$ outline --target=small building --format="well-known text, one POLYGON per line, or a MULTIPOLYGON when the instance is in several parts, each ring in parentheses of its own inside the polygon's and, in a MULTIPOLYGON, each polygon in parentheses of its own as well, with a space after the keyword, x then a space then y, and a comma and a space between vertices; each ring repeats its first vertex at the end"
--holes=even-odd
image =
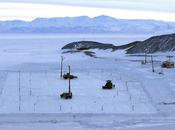
POLYGON ((174 62, 173 62, 169 60, 165 61, 164 61, 161 66, 163 68, 174 68, 174 62))

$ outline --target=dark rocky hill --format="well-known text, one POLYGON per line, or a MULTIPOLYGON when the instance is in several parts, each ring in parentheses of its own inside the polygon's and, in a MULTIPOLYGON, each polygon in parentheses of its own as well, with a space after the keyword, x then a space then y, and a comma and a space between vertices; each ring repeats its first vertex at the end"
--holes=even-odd
POLYGON ((91 41, 79 41, 77 42, 73 42, 66 45, 61 49, 68 49, 81 50, 96 49, 101 49, 105 50, 108 49, 112 49, 114 51, 120 49, 126 49, 133 46, 134 44, 135 46, 135 43, 125 44, 127 45, 116 46, 112 44, 102 43, 91 41))
POLYGON ((170 35, 166 35, 156 36, 152 37, 144 41, 136 42, 132 43, 134 44, 136 44, 131 47, 132 48, 127 49, 127 53, 129 54, 140 53, 146 53, 144 52, 148 53, 163 52, 175 51, 175 34, 168 34, 170 35))
POLYGON ((115 49, 115 46, 111 44, 107 44, 91 41, 80 41, 76 42, 73 42, 68 44, 61 49, 74 49, 81 50, 96 49, 115 49))
POLYGON ((61 49, 64 49, 80 50, 97 49, 113 49, 111 50, 115 51, 119 49, 125 49, 127 54, 145 53, 165 52, 174 51, 175 51, 175 34, 169 34, 167 35, 155 36, 148 39, 144 41, 138 41, 127 44, 126 45, 116 46, 112 44, 102 43, 91 41, 83 41, 73 42, 66 45, 61 49))

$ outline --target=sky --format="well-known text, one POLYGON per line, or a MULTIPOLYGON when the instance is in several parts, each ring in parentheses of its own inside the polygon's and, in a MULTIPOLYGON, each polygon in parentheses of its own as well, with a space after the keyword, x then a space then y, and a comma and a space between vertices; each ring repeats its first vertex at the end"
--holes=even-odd
POLYGON ((101 15, 106 15, 122 19, 152 19, 157 20, 170 21, 175 22, 175 0, 0 0, 0 20, 12 20, 17 19, 21 20, 30 21, 38 17, 43 17, 47 18, 56 17, 65 17, 69 16, 70 17, 86 15, 86 16, 93 17, 101 15))

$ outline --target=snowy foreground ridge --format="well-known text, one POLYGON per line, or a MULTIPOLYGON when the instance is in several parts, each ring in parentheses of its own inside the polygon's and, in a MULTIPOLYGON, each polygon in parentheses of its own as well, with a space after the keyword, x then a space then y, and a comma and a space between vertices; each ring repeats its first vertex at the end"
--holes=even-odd
POLYGON ((50 45, 42 43, 32 44, 32 46, 27 44, 13 44, 4 39, 0 49, 1 68, 0 75, 0 130, 48 130, 50 129, 55 130, 59 129, 98 130, 104 129, 115 130, 163 130, 168 129, 173 130, 175 123, 175 118, 174 114, 175 110, 174 104, 175 100, 175 83, 174 79, 175 75, 175 69, 161 69, 160 66, 161 62, 165 60, 168 54, 162 53, 155 54, 155 73, 152 73, 151 64, 142 65, 140 61, 144 59, 143 57, 126 55, 124 51, 111 52, 110 50, 94 50, 98 58, 89 57, 81 53, 68 54, 63 54, 57 49, 62 47, 63 45, 54 44, 50 45), (68 71, 67 65, 71 65, 71 73, 79 77, 78 79, 72 80, 71 83, 73 95, 73 100, 62 100, 59 95, 63 92, 67 91, 68 85, 68 81, 60 79, 60 58, 61 54, 64 57, 64 72, 68 71), (117 87, 112 90, 102 90, 101 88, 109 78, 117 87), (163 71, 163 76, 158 73, 163 71))
POLYGON ((68 130, 72 129, 75 130, 107 130, 105 129, 114 130, 173 130, 175 126, 174 122, 175 118, 174 117, 170 117, 154 115, 127 115, 105 114, 54 114, 10 114, 8 115, 1 115, 0 120, 0 124, 1 122, 0 128, 3 130, 56 130, 61 129, 68 130))

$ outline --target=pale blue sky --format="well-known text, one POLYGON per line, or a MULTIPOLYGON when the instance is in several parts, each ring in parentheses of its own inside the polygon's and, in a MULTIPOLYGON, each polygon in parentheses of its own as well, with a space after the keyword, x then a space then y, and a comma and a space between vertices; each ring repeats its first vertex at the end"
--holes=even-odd
POLYGON ((163 11, 175 12, 175 7, 174 9, 175 4, 175 0, 0 0, 0 2, 12 2, 17 3, 15 2, 26 3, 41 3, 50 4, 67 5, 81 6, 96 7, 115 8, 135 9, 146 10, 163 11))
POLYGON ((7 19, 23 19, 30 20, 37 17, 54 17, 75 16, 86 15, 92 17, 99 15, 107 15, 118 18, 139 19, 152 19, 170 21, 175 21, 175 18, 172 17, 175 16, 175 0, 0 0, 0 19, 4 20, 7 19), (43 11, 46 10, 50 10, 50 14, 43 11), (58 12, 62 12, 62 14, 60 13, 56 13, 55 14, 56 8, 58 12), (35 10, 36 14, 32 14, 35 12, 32 10, 35 10), (23 10, 23 13, 20 11, 19 10, 23 10), (51 11, 51 8, 55 10, 51 11), (70 6, 72 7, 67 7, 70 6))

